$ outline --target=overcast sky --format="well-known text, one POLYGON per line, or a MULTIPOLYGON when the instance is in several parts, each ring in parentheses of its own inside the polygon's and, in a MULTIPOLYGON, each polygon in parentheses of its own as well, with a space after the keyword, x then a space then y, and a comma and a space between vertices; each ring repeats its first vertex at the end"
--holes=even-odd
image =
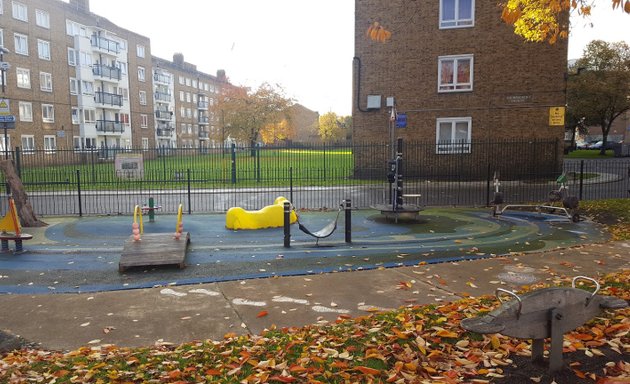
MULTIPOLYGON (((321 0, 315 1, 293 0, 179 0, 175 2, 163 0, 90 0, 91 11, 107 18, 119 26, 151 38, 152 55, 171 60, 173 53, 182 52, 187 62, 195 64, 200 71, 215 75, 218 69, 224 69, 233 84, 256 87, 263 82, 282 85, 288 95, 304 106, 321 114, 331 111, 341 115, 351 115, 352 85, 352 58, 354 54, 354 0, 321 0)), ((569 43, 569 59, 580 57, 584 46, 593 39, 612 41, 630 40, 630 15, 610 11, 610 0, 599 0, 592 19, 593 29, 580 20, 575 25, 569 43)))

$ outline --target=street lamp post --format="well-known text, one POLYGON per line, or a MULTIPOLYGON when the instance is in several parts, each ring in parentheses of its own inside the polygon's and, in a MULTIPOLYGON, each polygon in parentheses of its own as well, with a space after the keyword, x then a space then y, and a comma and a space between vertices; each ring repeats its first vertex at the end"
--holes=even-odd
MULTIPOLYGON (((0 46, 0 60, 1 82, 1 86, 3 98, 5 93, 5 71, 10 68, 9 64, 4 62, 4 54, 11 52, 7 49, 3 47, 5 46, 0 46)), ((8 141, 7 126, 9 123, 3 120, 4 136, 4 143, 5 159, 8 159, 8 141)))

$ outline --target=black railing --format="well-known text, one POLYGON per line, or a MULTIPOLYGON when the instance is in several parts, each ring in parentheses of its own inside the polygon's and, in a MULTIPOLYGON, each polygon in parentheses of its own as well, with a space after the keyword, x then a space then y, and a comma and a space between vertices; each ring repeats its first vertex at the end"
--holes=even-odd
MULTIPOLYGON (((234 206, 255 210, 269 204, 278 196, 289 197, 297 208, 317 209, 322 207, 335 208, 344 197, 352 199, 354 207, 365 208, 388 201, 391 188, 387 176, 391 151, 388 143, 354 143, 350 144, 334 144, 207 148, 87 148, 81 151, 57 149, 54 154, 38 149, 29 150, 28 154, 12 153, 18 171, 36 213, 44 215, 105 214, 132 214, 134 205, 147 203, 149 197, 154 197, 167 213, 175 213, 180 202, 185 202, 187 212, 222 212, 234 206), (142 172, 121 174, 116 167, 123 161, 137 161, 142 172)), ((550 191, 558 188, 557 177, 564 172, 567 176, 569 192, 583 200, 630 197, 630 158, 583 160, 564 160, 555 154, 561 151, 561 144, 552 141, 526 142, 472 142, 468 152, 440 154, 435 142, 404 143, 403 155, 404 194, 415 195, 412 203, 424 206, 453 206, 484 207, 493 199, 493 176, 496 172, 500 177, 502 192, 507 203, 546 202, 550 191)))
POLYGON ((122 134, 124 132, 124 128, 123 124, 117 121, 105 120, 96 120, 96 128, 97 132, 122 134))
POLYGON ((100 104, 114 106, 122 107, 123 103, 123 99, 122 95, 110 93, 100 91, 96 91, 94 96, 95 102, 100 104))
POLYGON ((109 53, 113 53, 118 54, 120 51, 120 45, 118 42, 93 34, 91 37, 91 44, 92 46, 100 49, 109 53))
POLYGON ((154 76, 154 81, 164 84, 170 84, 171 82, 171 76, 157 73, 155 73, 154 76))
POLYGON ((157 110, 155 112, 156 119, 163 120, 169 120, 169 122, 172 118, 173 113, 169 111, 157 110))
POLYGON ((155 131, 157 132, 157 136, 162 137, 171 137, 173 133, 173 129, 171 128, 159 128, 155 131))
POLYGON ((159 101, 170 102, 172 98, 172 95, 168 93, 160 92, 155 92, 154 94, 155 100, 159 101))
POLYGON ((92 71, 95 76, 99 76, 103 78, 115 80, 119 81, 122 77, 121 75, 121 71, 119 68, 107 66, 99 64, 92 65, 92 71))

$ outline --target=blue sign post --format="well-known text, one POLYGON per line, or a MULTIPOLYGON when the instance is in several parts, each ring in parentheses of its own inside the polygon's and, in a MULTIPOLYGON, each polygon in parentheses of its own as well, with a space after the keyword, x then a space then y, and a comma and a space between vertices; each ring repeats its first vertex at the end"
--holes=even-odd
POLYGON ((405 113, 398 113, 396 116, 396 127, 399 128, 406 128, 407 126, 407 114, 405 113))

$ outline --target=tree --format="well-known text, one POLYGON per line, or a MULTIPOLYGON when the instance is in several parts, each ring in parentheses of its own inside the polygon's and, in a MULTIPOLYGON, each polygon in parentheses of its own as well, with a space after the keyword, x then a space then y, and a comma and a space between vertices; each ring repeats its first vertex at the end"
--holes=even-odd
POLYGON ((17 213, 20 219, 21 225, 25 227, 38 227, 47 226, 47 224, 36 217, 33 208, 23 187, 22 181, 16 171, 12 160, 6 159, 8 160, 0 160, 0 169, 4 175, 5 179, 9 186, 15 203, 17 213))
POLYGON ((630 109, 630 46, 624 42, 610 43, 600 40, 596 40, 589 43, 584 50, 583 57, 577 60, 574 66, 580 72, 567 78, 567 98, 569 121, 582 122, 588 126, 601 126, 603 144, 600 154, 605 154, 608 134, 615 119, 630 109))
MULTIPOLYGON (((591 5, 593 0, 507 0, 499 5, 503 7, 502 17, 503 21, 514 26, 514 32, 528 41, 537 42, 547 41, 552 44, 556 42, 558 38, 568 38, 569 22, 567 15, 569 11, 576 11, 581 15, 586 17, 591 14, 591 5)), ((630 14, 630 0, 599 0, 603 1, 611 1, 613 9, 618 9, 622 12, 630 14)))
MULTIPOLYGON (((591 13, 591 5, 594 0, 505 0, 498 5, 502 8, 502 21, 514 26, 514 33, 522 37, 527 41, 538 42, 548 41, 552 45, 559 38, 567 39, 569 30, 569 20, 567 16, 569 12, 576 12, 587 18, 591 13)), ((379 42, 386 43, 392 36, 392 32, 377 21, 373 21, 366 31, 367 38, 379 42)), ((613 9, 630 14, 630 0, 598 0, 603 1, 611 1, 613 9)))
POLYGON ((216 113, 222 115, 225 132, 235 139, 249 142, 252 148, 261 138, 260 132, 269 125, 277 124, 284 120, 288 119, 288 108, 293 105, 293 100, 284 96, 284 92, 281 87, 263 83, 256 91, 249 88, 232 86, 224 88, 222 93, 214 108, 216 113))
POLYGON ((318 134, 322 141, 334 141, 339 140, 343 137, 343 133, 341 127, 339 119, 336 113, 332 112, 328 112, 319 117, 319 127, 318 134))
POLYGON ((284 118, 284 119, 277 123, 271 123, 267 125, 260 131, 260 135, 262 140, 265 144, 271 144, 276 143, 280 141, 285 141, 293 139, 295 136, 295 128, 292 120, 288 118, 284 118))

